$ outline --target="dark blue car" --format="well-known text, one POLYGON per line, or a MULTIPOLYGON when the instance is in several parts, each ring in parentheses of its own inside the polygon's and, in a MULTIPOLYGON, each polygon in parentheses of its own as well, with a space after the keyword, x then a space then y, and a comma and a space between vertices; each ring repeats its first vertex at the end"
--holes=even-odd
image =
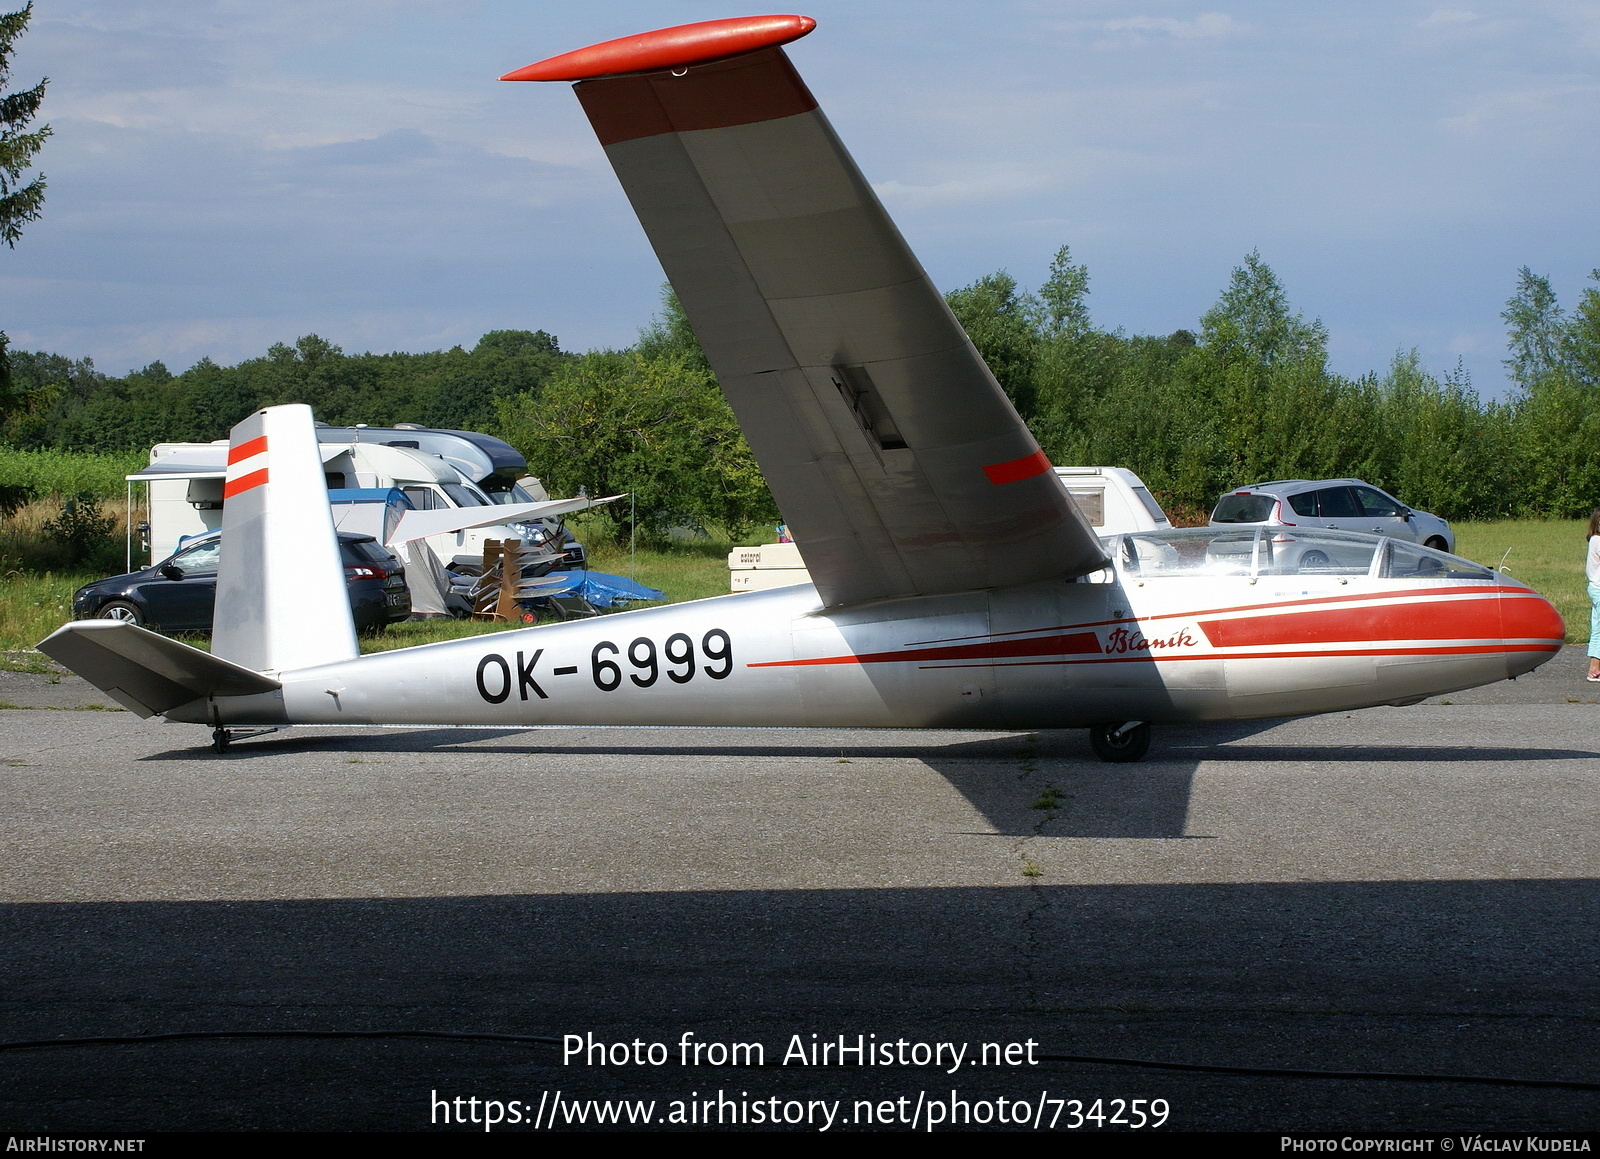
MULTIPOLYGON (((113 619, 166 632, 210 632, 212 625, 221 537, 218 532, 191 542, 160 564, 138 571, 97 581, 78 589, 73 596, 73 616, 78 619, 113 619)), ((371 633, 410 616, 410 599, 401 562, 371 536, 340 532, 338 537, 356 630, 371 633)))

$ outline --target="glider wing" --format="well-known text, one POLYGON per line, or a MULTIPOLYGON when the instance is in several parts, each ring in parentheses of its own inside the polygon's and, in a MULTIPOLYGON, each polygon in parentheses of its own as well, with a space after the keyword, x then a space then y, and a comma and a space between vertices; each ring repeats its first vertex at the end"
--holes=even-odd
POLYGON ((571 80, 751 446, 825 605, 1009 585, 1082 574, 1103 566, 1102 550, 1035 441, 849 156, 779 45, 810 30, 809 17, 771 16, 684 26, 599 45, 518 70, 503 79, 571 80))

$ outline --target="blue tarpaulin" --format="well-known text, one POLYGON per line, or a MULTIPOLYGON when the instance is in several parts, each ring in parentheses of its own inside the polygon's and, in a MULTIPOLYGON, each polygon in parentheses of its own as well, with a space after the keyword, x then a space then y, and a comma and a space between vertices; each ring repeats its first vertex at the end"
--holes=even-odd
POLYGON ((523 598, 540 598, 552 596, 580 596, 596 608, 611 607, 634 601, 662 601, 666 599, 664 592, 645 586, 625 577, 591 571, 553 572, 523 587, 518 594, 523 598))

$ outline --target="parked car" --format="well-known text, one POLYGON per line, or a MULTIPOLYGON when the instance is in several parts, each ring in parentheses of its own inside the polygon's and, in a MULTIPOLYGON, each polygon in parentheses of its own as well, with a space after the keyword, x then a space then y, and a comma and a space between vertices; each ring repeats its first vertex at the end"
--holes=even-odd
POLYGON ((1324 528, 1378 534, 1415 542, 1440 551, 1454 553, 1455 535, 1445 520, 1426 512, 1414 510, 1388 494, 1360 480, 1347 478, 1311 481, 1303 480, 1272 481, 1241 488, 1221 496, 1209 520, 1211 526, 1247 525, 1324 528))
MULTIPOLYGON (((191 541, 158 565, 128 574, 111 577, 80 587, 72 598, 75 619, 113 619, 166 632, 211 631, 222 533, 218 532, 191 541)), ((355 625, 358 631, 372 632, 410 616, 411 607, 401 562, 371 536, 341 532, 338 537, 355 625)))

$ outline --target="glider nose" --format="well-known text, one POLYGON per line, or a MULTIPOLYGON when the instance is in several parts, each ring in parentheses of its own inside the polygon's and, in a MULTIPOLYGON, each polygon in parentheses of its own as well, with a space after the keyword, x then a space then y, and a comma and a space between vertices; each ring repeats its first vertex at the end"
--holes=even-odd
POLYGON ((1563 618, 1550 602, 1530 589, 1503 592, 1501 599, 1501 629, 1506 648, 1507 676, 1513 678, 1525 674, 1552 658, 1564 643, 1566 632, 1563 618))

